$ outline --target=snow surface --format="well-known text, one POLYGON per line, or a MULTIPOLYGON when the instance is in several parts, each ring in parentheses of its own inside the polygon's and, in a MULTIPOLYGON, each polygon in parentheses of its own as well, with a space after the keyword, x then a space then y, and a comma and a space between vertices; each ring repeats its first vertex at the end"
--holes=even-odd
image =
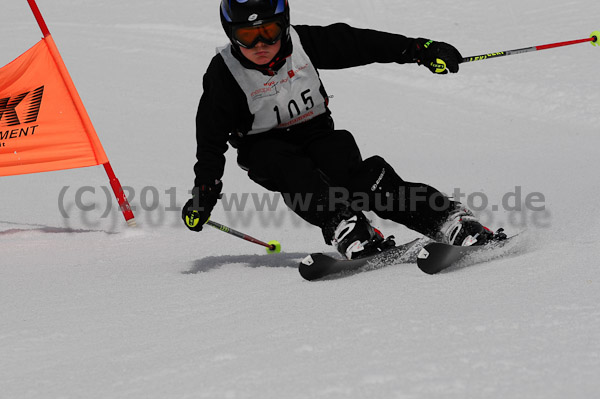
MULTIPOLYGON (((424 275, 414 264, 397 265, 319 282, 306 282, 298 275, 297 262, 308 252, 329 251, 318 230, 299 221, 279 203, 275 211, 258 211, 250 200, 243 211, 216 209, 212 218, 264 240, 279 239, 285 252, 269 257, 263 249, 207 227, 201 234, 190 233, 180 223, 178 210, 192 185, 195 148, 194 122, 203 74, 217 46, 225 43, 217 13, 218 1, 98 0, 39 0, 39 4, 122 185, 129 186, 139 228, 128 229, 105 190, 108 181, 101 167, 1 178, 0 185, 0 398, 585 398, 600 397, 600 315, 598 171, 600 82, 597 71, 600 49, 584 44, 462 65, 458 75, 440 77, 416 65, 374 65, 342 71, 322 71, 337 126, 353 132, 366 157, 379 153, 407 180, 426 182, 446 192, 478 193, 490 201, 480 215, 492 227, 505 226, 510 233, 522 232, 519 254, 433 276, 424 275), (531 193, 541 202, 515 211, 531 193)), ((538 0, 480 0, 397 2, 382 0, 299 0, 291 2, 293 23, 322 24, 338 22, 447 41, 457 46, 465 56, 582 38, 599 28, 600 2, 589 0, 557 3, 538 0)), ((0 23, 0 65, 7 64, 39 40, 40 33, 25 0, 3 0, 0 23)), ((234 152, 229 150, 224 192, 267 195, 236 167, 234 152)), ((404 227, 375 220, 384 231, 404 242, 419 236, 404 227)))

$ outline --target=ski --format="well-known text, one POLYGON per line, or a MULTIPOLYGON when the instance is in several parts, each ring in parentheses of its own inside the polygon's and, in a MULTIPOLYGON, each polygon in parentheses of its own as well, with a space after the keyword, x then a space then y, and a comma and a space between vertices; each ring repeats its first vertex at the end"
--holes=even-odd
POLYGON ((412 263, 416 262, 416 257, 422 247, 420 244, 424 239, 416 239, 410 242, 392 247, 382 252, 361 258, 351 260, 335 258, 322 253, 314 253, 309 255, 302 260, 299 266, 300 275, 305 279, 310 281, 346 272, 354 272, 362 269, 377 268, 382 267, 396 263, 412 263))
POLYGON ((456 246, 437 242, 433 242, 426 245, 421 249, 417 257, 417 264, 420 270, 431 275, 459 264, 474 263, 478 263, 490 260, 505 255, 505 251, 498 250, 511 241, 515 236, 499 241, 493 241, 484 245, 478 246, 456 246))

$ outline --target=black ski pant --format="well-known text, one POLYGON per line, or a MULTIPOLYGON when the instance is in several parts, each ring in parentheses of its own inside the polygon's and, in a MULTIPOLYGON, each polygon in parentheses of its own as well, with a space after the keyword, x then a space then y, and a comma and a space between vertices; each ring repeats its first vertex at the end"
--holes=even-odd
POLYGON ((347 214, 349 208, 354 211, 372 211, 380 217, 394 221, 425 235, 433 238, 453 207, 453 202, 433 187, 423 184, 404 181, 383 158, 376 156, 363 160, 358 147, 351 133, 345 130, 335 130, 331 128, 316 127, 311 129, 276 130, 246 137, 238 144, 238 162, 251 179, 268 190, 281 193, 287 206, 309 223, 322 228, 325 241, 330 243, 335 228, 341 219, 340 214, 347 214))

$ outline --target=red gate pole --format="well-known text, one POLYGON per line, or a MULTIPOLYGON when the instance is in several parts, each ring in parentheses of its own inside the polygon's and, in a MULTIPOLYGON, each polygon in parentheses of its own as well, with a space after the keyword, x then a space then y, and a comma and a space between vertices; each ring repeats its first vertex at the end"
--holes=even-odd
MULTIPOLYGON (((36 0, 27 0, 45 39, 48 38, 47 43, 71 97, 84 126, 88 132, 94 131, 93 126, 81 99, 57 49, 42 15, 35 1, 36 0)), ((130 205, 124 193, 124 191, 109 162, 102 164, 108 176, 110 184, 119 205, 120 209, 124 216, 128 226, 136 226, 135 218, 130 205)))
POLYGON ((35 0, 27 0, 29 5, 44 36, 45 37, 49 36, 50 34, 49 30, 46 24, 36 3, 35 0))

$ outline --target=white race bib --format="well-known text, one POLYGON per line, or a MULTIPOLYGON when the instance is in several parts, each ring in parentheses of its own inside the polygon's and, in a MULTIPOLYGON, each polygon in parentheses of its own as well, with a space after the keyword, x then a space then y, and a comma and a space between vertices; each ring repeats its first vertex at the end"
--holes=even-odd
POLYGON ((321 83, 317 72, 302 46, 297 32, 291 27, 290 32, 293 48, 292 55, 286 59, 285 63, 274 76, 267 76, 257 70, 245 68, 231 53, 231 44, 216 50, 221 55, 239 85, 245 94, 250 112, 255 116, 252 128, 247 134, 257 134, 277 128, 286 128, 309 120, 326 112, 326 106, 325 99, 320 91, 321 83))

